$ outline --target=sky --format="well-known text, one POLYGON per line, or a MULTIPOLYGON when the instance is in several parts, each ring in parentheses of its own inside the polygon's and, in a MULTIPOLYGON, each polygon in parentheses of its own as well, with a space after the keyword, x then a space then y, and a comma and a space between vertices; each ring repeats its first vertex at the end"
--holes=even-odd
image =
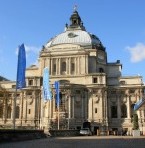
POLYGON ((145 14, 145 0, 12 0, 0 0, 0 75, 8 79, 12 80, 16 80, 17 66, 17 54, 18 46, 24 43, 26 48, 27 58, 27 67, 33 64, 37 64, 37 60, 39 57, 39 53, 43 45, 44 45, 53 37, 63 32, 66 23, 70 24, 70 17, 73 12, 73 9, 76 4, 77 10, 80 16, 87 31, 96 35, 101 40, 102 44, 106 47, 106 51, 108 56, 108 62, 115 62, 119 59, 123 66, 122 69, 122 76, 135 76, 139 75, 143 76, 143 81, 145 81, 145 14))

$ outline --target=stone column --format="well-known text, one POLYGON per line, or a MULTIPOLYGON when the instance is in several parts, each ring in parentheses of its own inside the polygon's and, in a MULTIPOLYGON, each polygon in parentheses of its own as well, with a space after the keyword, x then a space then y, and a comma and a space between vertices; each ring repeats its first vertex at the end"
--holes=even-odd
POLYGON ((78 74, 80 74, 80 67, 81 69, 80 60, 80 55, 77 59, 77 63, 79 63, 77 65, 78 69, 77 67, 78 71, 78 74))
POLYGON ((121 106, 120 99, 121 99, 119 95, 117 95, 117 109, 118 115, 118 119, 121 119, 121 106))
POLYGON ((51 65, 50 68, 50 75, 54 74, 53 73, 53 58, 51 58, 50 61, 51 61, 50 64, 51 65))
POLYGON ((75 96, 73 96, 72 99, 72 118, 74 118, 74 111, 75 105, 74 107, 75 101, 74 103, 75 99, 75 96))
POLYGON ((61 75, 61 58, 59 58, 58 61, 58 75, 61 75))
POLYGON ((85 72, 87 75, 88 71, 88 56, 86 54, 85 59, 85 66, 86 64, 85 72))
POLYGON ((69 64, 68 69, 68 74, 71 75, 71 58, 69 56, 68 61, 68 66, 69 64))
POLYGON ((19 111, 20 115, 19 113, 20 117, 19 117, 21 121, 21 125, 22 127, 23 119, 23 103, 24 97, 24 93, 23 91, 20 95, 20 101, 21 99, 20 103, 21 101, 20 106, 20 113, 19 111))
POLYGON ((69 58, 66 58, 66 73, 68 76, 69 72, 69 58))
POLYGON ((82 103, 81 107, 82 105, 82 110, 81 117, 84 118, 84 102, 83 93, 81 96, 81 105, 82 103))
POLYGON ((91 95, 92 91, 90 90, 89 89, 88 96, 88 100, 89 98, 88 105, 88 117, 91 121, 93 119, 92 116, 93 118, 92 111, 92 96, 91 95))
POLYGON ((75 75, 77 75, 77 58, 75 58, 75 75))
POLYGON ((25 123, 27 119, 27 96, 25 91, 24 94, 24 113, 25 123))
POLYGON ((130 98, 129 96, 126 96, 127 102, 127 118, 131 118, 131 111, 130 98))

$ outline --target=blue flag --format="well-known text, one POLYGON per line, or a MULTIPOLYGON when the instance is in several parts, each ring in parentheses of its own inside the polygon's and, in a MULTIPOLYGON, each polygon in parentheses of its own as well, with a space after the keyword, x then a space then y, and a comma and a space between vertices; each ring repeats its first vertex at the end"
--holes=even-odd
POLYGON ((55 85, 56 95, 56 103, 58 108, 60 103, 60 98, 59 93, 60 95, 59 88, 60 83, 57 81, 55 81, 55 85))
POLYGON ((138 110, 139 109, 143 106, 145 105, 145 98, 141 98, 138 102, 135 103, 134 107, 134 111, 138 110))
POLYGON ((43 97, 45 101, 53 99, 52 98, 50 87, 49 80, 49 72, 48 68, 44 68, 43 75, 43 97))
POLYGON ((26 63, 26 56, 24 44, 23 43, 20 47, 19 45, 18 54, 18 59, 17 70, 17 74, 16 87, 17 89, 21 89, 26 87, 25 77, 26 63))

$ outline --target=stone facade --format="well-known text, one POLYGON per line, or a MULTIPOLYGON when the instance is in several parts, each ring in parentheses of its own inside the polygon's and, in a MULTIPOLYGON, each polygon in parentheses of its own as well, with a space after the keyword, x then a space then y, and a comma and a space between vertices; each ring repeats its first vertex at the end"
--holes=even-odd
MULTIPOLYGON (((38 65, 32 65, 26 69, 26 83, 27 87, 21 90, 18 90, 15 96, 15 82, 9 81, 0 81, 0 127, 8 127, 12 128, 13 124, 13 110, 14 98, 16 98, 16 121, 15 119, 16 128, 39 128, 47 130, 50 129, 78 129, 83 127, 83 123, 87 121, 91 123, 91 127, 95 134, 100 134, 97 132, 110 132, 121 133, 122 129, 128 131, 128 135, 132 133, 132 126, 131 119, 133 112, 133 106, 139 99, 143 97, 144 93, 143 94, 144 87, 141 76, 132 76, 124 77, 121 72, 122 68, 122 65, 119 60, 113 63, 109 63, 107 60, 107 54, 106 50, 97 36, 94 35, 87 32, 76 9, 70 17, 70 25, 66 24, 65 31, 52 39, 44 46, 43 46, 39 56, 38 65), (45 67, 49 67, 50 79, 50 85, 52 93, 52 100, 45 102, 42 95, 43 89, 42 84, 43 74, 43 70, 45 67), (60 82, 60 102, 59 113, 56 105, 56 96, 54 86, 55 80, 60 82)), ((144 110, 142 111, 137 111, 139 118, 141 131, 145 131, 144 121, 145 117, 144 110)))

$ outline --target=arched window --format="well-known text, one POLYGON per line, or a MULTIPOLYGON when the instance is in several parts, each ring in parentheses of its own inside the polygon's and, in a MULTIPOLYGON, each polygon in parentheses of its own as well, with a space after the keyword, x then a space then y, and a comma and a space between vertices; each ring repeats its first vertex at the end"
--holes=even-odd
POLYGON ((99 72, 102 73, 104 72, 104 69, 103 68, 99 68, 99 72))
POLYGON ((3 118, 3 106, 4 105, 0 104, 0 118, 3 118))
POLYGON ((9 105, 7 108, 7 118, 11 118, 11 107, 9 105))
POLYGON ((19 118, 20 110, 19 106, 16 106, 16 113, 15 117, 18 118, 19 118))
POLYGON ((127 118, 127 108, 125 104, 122 104, 121 107, 121 118, 127 118))

